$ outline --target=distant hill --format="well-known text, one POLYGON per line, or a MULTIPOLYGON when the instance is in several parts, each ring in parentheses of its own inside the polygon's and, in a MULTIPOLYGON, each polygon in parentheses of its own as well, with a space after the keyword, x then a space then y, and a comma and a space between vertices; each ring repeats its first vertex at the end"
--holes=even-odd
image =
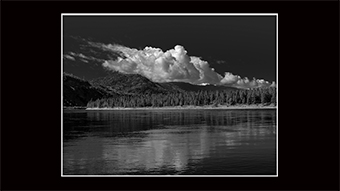
POLYGON ((125 74, 118 72, 110 72, 107 76, 98 78, 88 81, 80 78, 74 75, 70 74, 64 72, 63 77, 63 91, 64 101, 63 99, 64 106, 85 106, 91 99, 93 100, 110 97, 126 95, 138 96, 139 95, 158 94, 162 94, 193 91, 193 92, 202 91, 207 91, 226 90, 228 91, 237 90, 237 88, 230 87, 224 86, 218 86, 210 85, 202 86, 181 82, 174 82, 158 83, 150 81, 149 79, 138 74, 125 74))
POLYGON ((162 84, 153 82, 146 78, 140 75, 136 74, 124 74, 117 72, 110 72, 110 74, 104 77, 97 78, 93 80, 89 81, 80 78, 72 74, 67 73, 63 72, 63 104, 70 107, 77 106, 85 106, 91 99, 94 100, 109 97, 125 95, 139 95, 156 94, 174 92, 179 92, 184 91, 179 88, 170 84, 162 84))
POLYGON ((108 92, 102 89, 93 86, 87 81, 68 73, 63 73, 63 105, 66 106, 86 106, 86 105, 91 99, 95 100, 99 98, 114 96, 114 94, 108 92))
POLYGON ((123 74, 119 72, 113 72, 108 75, 104 77, 98 78, 90 81, 91 84, 96 87, 105 89, 106 91, 111 92, 128 95, 145 94, 152 94, 183 91, 176 86, 171 85, 167 84, 156 83, 151 81, 145 77, 138 74, 123 74))
POLYGON ((208 91, 225 90, 229 91, 236 90, 238 89, 234 87, 223 86, 207 85, 204 86, 200 85, 195 85, 183 82, 168 82, 170 85, 178 87, 180 89, 187 91, 195 91, 193 92, 202 91, 208 91))

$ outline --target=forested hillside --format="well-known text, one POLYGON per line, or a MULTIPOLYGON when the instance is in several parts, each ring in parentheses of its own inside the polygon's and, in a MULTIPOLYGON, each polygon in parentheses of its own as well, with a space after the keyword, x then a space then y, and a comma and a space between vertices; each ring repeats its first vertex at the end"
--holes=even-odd
POLYGON ((180 82, 160 83, 156 83, 138 74, 123 74, 118 72, 115 72, 105 77, 98 78, 89 82, 71 74, 63 73, 63 102, 64 106, 69 107, 79 106, 91 108, 136 107, 158 107, 181 106, 204 106, 211 105, 215 106, 220 105, 234 105, 241 104, 245 105, 260 104, 267 105, 272 104, 276 104, 276 88, 272 87, 268 88, 258 88, 246 90, 223 86, 215 86, 211 85, 203 86, 194 85, 180 82))
POLYGON ((103 88, 107 91, 126 95, 130 95, 151 94, 163 93, 174 92, 178 92, 183 91, 176 86, 169 84, 170 85, 159 83, 153 82, 146 78, 138 74, 123 74, 119 72, 112 72, 111 74, 104 77, 95 79, 90 81, 93 86, 103 88))
POLYGON ((72 74, 64 73, 63 76, 63 106, 69 107, 80 106, 86 106, 87 103, 92 99, 97 99, 106 97, 113 96, 113 94, 111 94, 99 88, 95 87, 94 87, 87 81, 73 75, 72 74))

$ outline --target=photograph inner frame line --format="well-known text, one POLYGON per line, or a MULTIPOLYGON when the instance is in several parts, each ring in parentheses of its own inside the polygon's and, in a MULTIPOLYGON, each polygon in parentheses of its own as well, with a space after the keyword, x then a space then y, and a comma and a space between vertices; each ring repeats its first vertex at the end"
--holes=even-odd
MULTIPOLYGON (((278 13, 61 13, 61 177, 278 177, 278 13), (174 28, 188 23, 183 22, 165 23, 163 29, 155 30, 162 18, 178 17, 184 18, 245 17, 275 17, 274 36, 275 51, 273 57, 276 66, 269 66, 275 69, 275 75, 271 75, 265 61, 260 58, 266 48, 259 47, 251 51, 252 45, 256 40, 237 45, 241 41, 237 38, 229 39, 230 44, 234 43, 232 48, 226 47, 227 56, 223 57, 217 50, 223 47, 219 41, 212 42, 206 48, 206 43, 196 41, 200 36, 174 28), (209 103, 194 101, 205 96, 204 92, 221 91, 228 92, 234 97, 222 97, 227 102, 219 101, 218 93, 209 95, 209 103), (219 163, 220 167, 212 166, 217 173, 223 168, 229 169, 239 174, 204 174, 206 170, 204 164, 219 163), (181 104, 175 107, 166 105, 175 104, 177 94, 181 100, 181 92, 192 92, 182 95, 193 95, 193 101, 187 104, 181 104), (109 19, 94 23, 100 18, 114 18, 118 20, 123 17, 135 18, 142 23, 128 23, 116 22, 111 24, 109 19), (261 167, 270 164, 275 166, 275 174, 261 174, 261 167), (238 168, 246 164, 251 164, 248 169, 257 169, 259 174, 246 174, 238 168), (141 99, 148 95, 153 96, 148 107, 138 107, 141 99), (168 104, 162 96, 165 90, 170 92, 171 98, 168 104), (159 42, 163 37, 157 33, 170 34, 172 29, 173 36, 159 42), (240 153, 247 153, 254 158, 244 158, 240 157, 240 153), (109 105, 118 103, 120 98, 122 104, 110 109, 109 105), (265 158, 267 151, 274 151, 275 155, 265 158), (258 68, 251 66, 245 72, 242 68, 255 64, 258 68), (259 147, 264 148, 256 153, 253 149, 259 147), (95 104, 111 103, 100 107, 95 104), (125 94, 119 98, 106 98, 125 94), (128 98, 133 107, 125 103, 128 98), (143 18, 158 18, 150 21, 143 18), (256 52, 252 54, 247 58, 248 52, 256 52), (252 104, 245 105, 249 99, 252 104), (273 94, 272 99, 265 97, 273 94), (201 50, 196 44, 202 44, 201 50), (190 45, 190 37, 194 42, 190 45), (154 57, 146 57, 150 53, 154 57), (152 62, 153 67, 147 67, 152 62), (268 122, 272 126, 265 126, 268 122), (118 174, 111 174, 114 170, 118 174), (159 70, 157 64, 162 66, 159 70), (157 39, 144 42, 153 38, 157 39), (207 157, 212 155, 216 158, 207 157), (252 58, 254 62, 248 60, 252 58)), ((222 25, 217 28, 250 40, 250 33, 265 38, 266 32, 257 30, 256 26, 235 22, 229 28, 222 25)), ((205 32, 208 27, 218 26, 211 23, 193 19, 191 25, 183 29, 201 29, 205 32)), ((219 31, 207 32, 207 40, 212 34, 221 35, 219 31)))

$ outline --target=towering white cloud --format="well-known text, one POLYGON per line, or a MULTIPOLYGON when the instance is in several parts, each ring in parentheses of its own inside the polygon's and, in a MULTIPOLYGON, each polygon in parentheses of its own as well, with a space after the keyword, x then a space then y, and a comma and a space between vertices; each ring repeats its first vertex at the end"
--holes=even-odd
POLYGON ((178 45, 171 49, 165 52, 158 48, 147 47, 142 50, 133 49, 118 45, 104 45, 105 48, 117 52, 121 52, 124 58, 120 57, 116 60, 108 60, 103 63, 103 66, 124 73, 135 73, 140 74, 156 82, 163 82, 178 81, 187 82, 195 84, 208 83, 215 84, 219 83, 222 78, 222 76, 215 72, 206 61, 204 61, 197 57, 189 57, 183 46, 178 45))
POLYGON ((142 50, 138 50, 133 48, 129 48, 124 46, 118 45, 96 43, 90 42, 90 45, 102 48, 106 51, 111 51, 120 55, 117 60, 106 60, 102 65, 108 69, 130 74, 139 74, 144 76, 155 82, 168 82, 177 81, 186 82, 199 85, 207 84, 222 85, 227 85, 235 87, 246 88, 269 86, 275 86, 275 83, 271 84, 264 80, 254 79, 250 81, 248 78, 242 78, 229 72, 226 72, 224 77, 214 71, 214 68, 211 68, 207 62, 196 56, 189 56, 183 46, 177 44, 174 48, 164 52, 160 48, 146 47, 142 50))

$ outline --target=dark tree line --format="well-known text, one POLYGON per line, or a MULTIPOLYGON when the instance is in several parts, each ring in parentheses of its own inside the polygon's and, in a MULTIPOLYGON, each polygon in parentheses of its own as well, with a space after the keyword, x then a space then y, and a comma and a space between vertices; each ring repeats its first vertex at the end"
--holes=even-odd
POLYGON ((187 92, 168 93, 150 94, 144 94, 136 96, 126 95, 100 99, 88 101, 87 108, 103 108, 107 107, 111 108, 118 107, 156 107, 179 106, 187 106, 191 105, 195 106, 214 105, 229 105, 244 104, 242 105, 260 104, 267 105, 272 104, 276 105, 276 87, 272 87, 268 88, 259 88, 247 90, 225 91, 209 91, 187 92))

